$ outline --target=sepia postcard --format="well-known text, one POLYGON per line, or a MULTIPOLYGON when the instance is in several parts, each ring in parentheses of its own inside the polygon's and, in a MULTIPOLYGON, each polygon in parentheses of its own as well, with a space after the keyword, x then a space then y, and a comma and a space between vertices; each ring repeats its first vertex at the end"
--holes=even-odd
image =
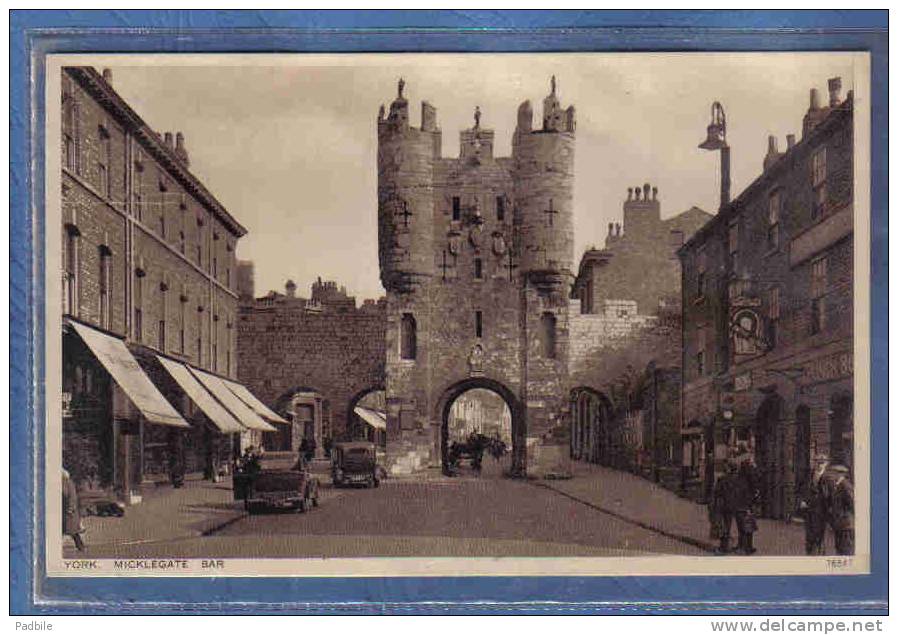
POLYGON ((247 576, 838 575, 870 572, 870 63, 868 53, 233 54, 49 55, 46 74, 45 425, 43 433, 45 559, 47 576, 247 576))

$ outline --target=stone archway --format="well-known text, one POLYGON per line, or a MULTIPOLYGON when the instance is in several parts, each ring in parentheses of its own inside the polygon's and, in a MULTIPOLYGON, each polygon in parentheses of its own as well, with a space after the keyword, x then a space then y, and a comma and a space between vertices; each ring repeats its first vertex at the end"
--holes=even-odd
POLYGON ((589 386, 580 386, 571 390, 571 454, 572 458, 603 464, 609 464, 611 459, 610 428, 613 409, 610 401, 604 393, 589 386))
POLYGON ((444 390, 436 408, 436 419, 440 425, 440 449, 441 465, 444 473, 447 469, 447 460, 449 440, 449 417, 453 403, 462 395, 470 390, 477 389, 483 389, 488 390, 500 396, 508 407, 511 413, 512 463, 512 476, 521 477, 526 475, 527 458, 526 439, 526 423, 523 405, 515 393, 502 383, 485 377, 472 377, 454 383, 444 390))
MULTIPOLYGON (((355 409, 357 405, 370 395, 379 392, 385 393, 385 387, 382 385, 376 385, 363 389, 354 394, 348 401, 346 413, 346 428, 344 432, 347 440, 355 440, 362 439, 358 430, 354 429, 353 423, 358 419, 355 413, 355 409)), ((386 431, 384 429, 383 433, 385 438, 386 431)))

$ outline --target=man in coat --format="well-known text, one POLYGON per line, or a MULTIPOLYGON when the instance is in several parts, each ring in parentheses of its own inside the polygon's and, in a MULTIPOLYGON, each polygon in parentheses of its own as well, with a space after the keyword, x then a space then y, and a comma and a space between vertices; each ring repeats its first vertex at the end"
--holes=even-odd
POLYGON ((853 485, 849 477, 849 469, 843 465, 834 465, 829 469, 826 484, 829 501, 829 523, 834 532, 836 553, 840 555, 854 555, 854 502, 853 485))
POLYGON ((737 499, 735 517, 738 534, 738 549, 745 555, 751 555, 757 551, 753 546, 753 536, 757 528, 757 523, 753 509, 759 495, 759 475, 751 454, 742 446, 736 460, 738 465, 737 476, 737 499))
POLYGON ((807 555, 825 555, 824 540, 828 514, 828 498, 823 477, 829 467, 829 458, 823 454, 818 454, 815 458, 814 469, 805 490, 803 498, 800 504, 800 510, 804 516, 805 526, 805 547, 807 555))
POLYGON ((729 460, 726 465, 726 472, 715 481, 709 513, 712 525, 712 535, 716 535, 719 540, 719 545, 715 553, 725 554, 730 552, 730 532, 739 504, 739 483, 738 466, 733 460, 729 460))
POLYGON ((73 539, 76 547, 80 552, 86 549, 80 534, 82 533, 80 506, 76 487, 67 470, 63 469, 62 476, 63 535, 70 535, 73 539))

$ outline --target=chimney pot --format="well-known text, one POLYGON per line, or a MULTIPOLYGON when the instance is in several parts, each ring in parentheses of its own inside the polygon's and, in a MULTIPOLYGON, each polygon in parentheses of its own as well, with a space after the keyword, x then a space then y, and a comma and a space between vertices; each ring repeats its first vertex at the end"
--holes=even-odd
POLYGON ((655 201, 657 200, 658 187, 652 187, 652 200, 655 201))
POLYGON ((648 201, 649 199, 650 188, 650 184, 649 183, 645 183, 643 187, 643 200, 648 201))
POLYGON ((104 80, 105 81, 110 84, 112 83, 113 77, 111 69, 107 68, 103 68, 102 71, 102 76, 104 80))
POLYGON ((820 108, 819 101, 819 92, 815 87, 810 90, 810 101, 809 110, 817 110, 820 108))
POLYGON ((773 155, 777 154, 777 138, 773 135, 768 135, 768 155, 773 155))
POLYGON ((840 77, 835 77, 828 80, 828 85, 830 101, 829 102, 830 107, 834 107, 838 105, 840 101, 840 96, 842 85, 840 77))
POLYGON ((633 188, 631 187, 629 188, 627 188, 628 196, 627 194, 627 199, 628 201, 632 200, 633 194, 633 188))
POLYGON ((609 222, 608 225, 608 236, 613 236, 613 225, 615 225, 611 222, 609 222))
POLYGON ((164 142, 167 147, 172 148, 174 147, 173 142, 173 136, 171 132, 165 132, 164 135, 164 142))

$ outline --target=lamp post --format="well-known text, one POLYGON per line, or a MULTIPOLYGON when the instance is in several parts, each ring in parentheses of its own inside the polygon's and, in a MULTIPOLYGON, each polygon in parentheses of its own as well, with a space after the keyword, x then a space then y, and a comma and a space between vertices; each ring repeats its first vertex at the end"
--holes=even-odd
POLYGON ((698 147, 702 149, 711 151, 720 150, 721 154, 721 184, 720 205, 721 209, 730 202, 730 149, 726 140, 726 118, 722 105, 716 101, 712 104, 711 113, 711 122, 707 128, 707 138, 698 147))

